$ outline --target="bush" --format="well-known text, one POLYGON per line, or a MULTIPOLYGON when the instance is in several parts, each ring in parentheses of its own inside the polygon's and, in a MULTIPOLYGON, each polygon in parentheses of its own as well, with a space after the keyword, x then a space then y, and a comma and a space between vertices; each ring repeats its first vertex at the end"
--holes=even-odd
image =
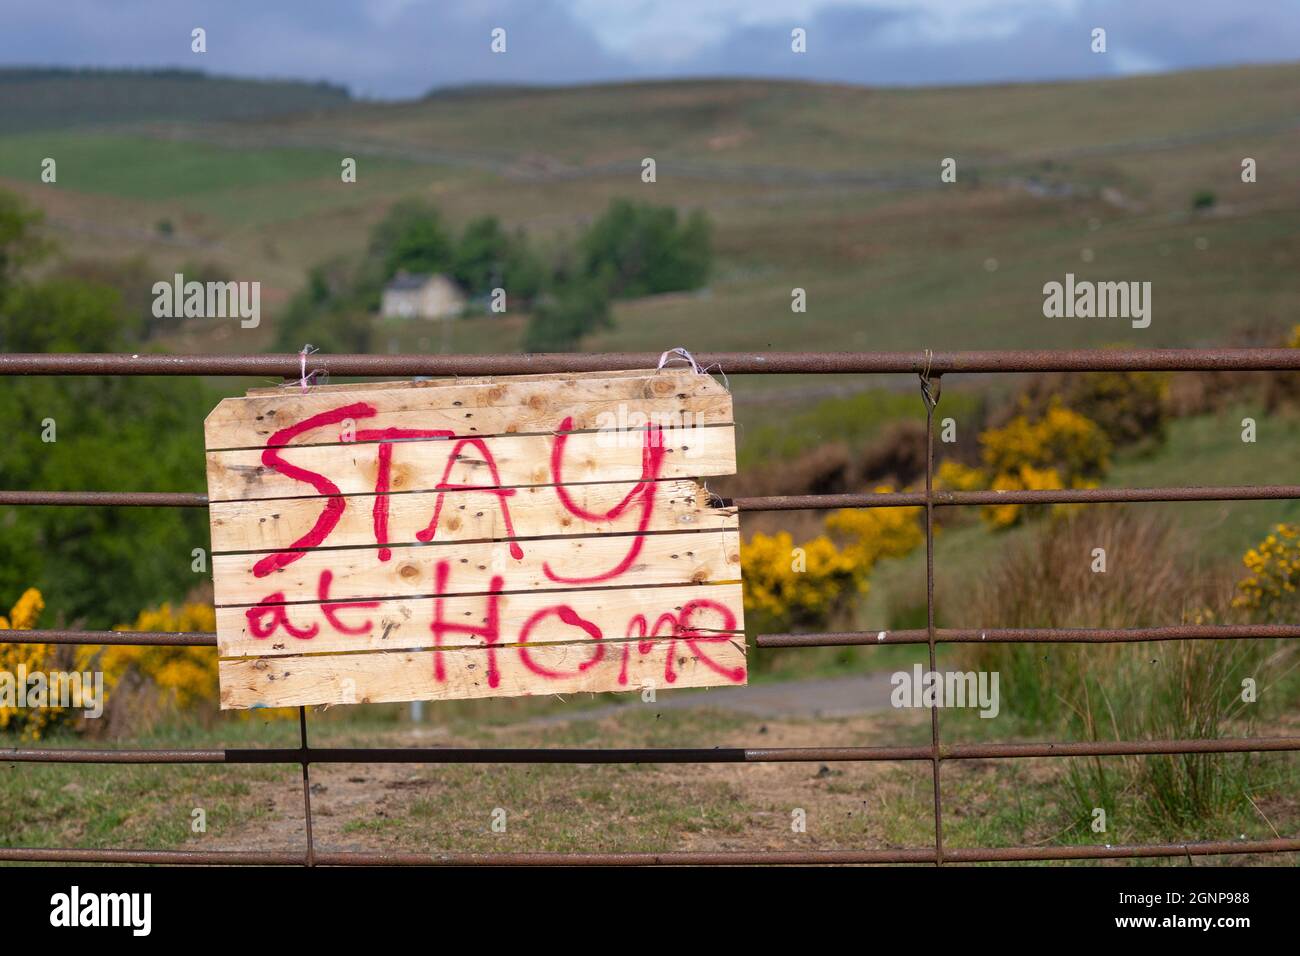
POLYGON ((1017 415, 1041 420, 1055 404, 1064 406, 1097 424, 1115 448, 1138 444, 1163 444, 1170 412, 1170 376, 1164 373, 1146 372, 1084 372, 1043 374, 1032 379, 1021 394, 993 424, 1002 425, 1017 415))
MULTIPOLYGON (((848 551, 869 571, 882 558, 898 558, 906 556, 925 541, 920 519, 924 508, 914 507, 843 509, 832 513, 825 522, 828 531, 849 539, 848 551)), ((875 488, 876 493, 887 493, 893 490, 886 485, 875 488)))
MULTIPOLYGON (((922 509, 918 507, 846 509, 835 512, 824 522, 828 531, 845 542, 842 548, 830 537, 821 534, 795 549, 791 534, 782 531, 772 536, 757 533, 741 547, 746 613, 756 618, 747 622, 752 630, 763 631, 826 626, 842 616, 850 607, 855 597, 868 591, 868 575, 880 559, 906 556, 925 539, 918 521, 922 509)), ((888 492, 890 488, 878 487, 877 492, 888 492)))
MULTIPOLYGON (((1265 391, 1265 403, 1270 412, 1287 405, 1300 405, 1300 372, 1280 372, 1267 377, 1265 391)), ((1300 348, 1300 323, 1292 329, 1286 340, 1286 346, 1292 348, 1300 348)))
MULTIPOLYGON (((207 724, 219 713, 218 653, 214 647, 114 645, 79 649, 77 665, 83 669, 95 667, 103 671, 106 698, 104 726, 107 734, 133 733, 156 725, 159 721, 180 716, 207 724)), ((133 623, 119 625, 113 630, 141 632, 210 632, 215 630, 215 610, 210 604, 188 601, 175 609, 169 602, 140 612, 133 623)), ((292 707, 238 711, 240 718, 256 713, 259 719, 291 717, 297 712, 292 707)))
POLYGON ((1238 583, 1238 594, 1233 601, 1233 606, 1249 612, 1255 617, 1268 621, 1285 621, 1295 618, 1300 596, 1300 525, 1280 524, 1263 541, 1246 553, 1242 561, 1251 574, 1238 583))
POLYGON ((607 294, 599 282, 578 280, 569 282, 553 296, 544 299, 535 306, 525 330, 524 350, 528 352, 556 352, 571 351, 578 348, 583 337, 597 330, 613 326, 607 294))
POLYGON ((453 273, 456 280, 472 295, 486 295, 497 287, 504 288, 511 303, 525 305, 531 303, 541 290, 545 276, 541 262, 531 249, 522 231, 513 236, 507 234, 495 216, 483 216, 467 224, 455 251, 453 273))
POLYGON ((846 608, 852 595, 867 591, 867 570, 854 555, 841 551, 827 536, 819 536, 801 545, 797 554, 789 532, 779 532, 773 536, 757 533, 741 546, 746 615, 757 619, 747 621, 747 627, 757 631, 781 630, 801 626, 817 626, 833 619, 846 608))
POLYGON ((604 214, 592 224, 579 242, 580 270, 587 278, 603 282, 614 298, 626 298, 699 288, 707 279, 712 265, 711 230, 705 214, 696 210, 681 224, 675 208, 637 203, 621 199, 612 201, 604 214))
MULTIPOLYGON (((10 705, 0 700, 0 730, 16 732, 30 739, 39 739, 45 731, 63 720, 68 714, 61 708, 35 707, 18 707, 16 699, 10 705)), ((0 673, 11 675, 16 684, 21 673, 30 674, 46 671, 52 645, 37 644, 0 643, 0 673)), ((29 587, 22 594, 11 610, 8 618, 0 615, 0 630, 34 630, 45 605, 39 590, 29 587)))
POLYGON ((1062 481, 1102 476, 1108 468, 1111 443, 1098 425, 1082 415, 1053 401, 1041 417, 1017 416, 1001 428, 988 429, 980 435, 984 465, 995 475, 1018 475, 1023 466, 1041 469, 1055 469, 1062 481))
POLYGON ((380 223, 372 230, 368 257, 383 264, 383 276, 384 282, 400 271, 415 273, 443 273, 452 271, 455 244, 442 223, 440 214, 435 206, 421 200, 407 200, 395 204, 380 223))

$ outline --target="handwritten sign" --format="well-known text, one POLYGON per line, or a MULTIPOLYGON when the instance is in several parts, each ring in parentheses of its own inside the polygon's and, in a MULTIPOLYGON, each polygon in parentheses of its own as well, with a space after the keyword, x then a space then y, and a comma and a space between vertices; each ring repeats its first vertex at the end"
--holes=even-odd
POLYGON ((746 682, 737 516, 732 508, 713 507, 697 478, 735 472, 732 396, 710 377, 684 370, 573 374, 256 390, 221 402, 205 423, 222 709, 674 688, 746 682))

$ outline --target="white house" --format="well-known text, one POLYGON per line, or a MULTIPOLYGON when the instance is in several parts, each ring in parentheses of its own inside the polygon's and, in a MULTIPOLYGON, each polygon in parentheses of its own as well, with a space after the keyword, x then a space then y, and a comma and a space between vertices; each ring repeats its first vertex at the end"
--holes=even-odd
POLYGON ((466 297, 454 281, 442 274, 411 274, 400 272, 383 289, 381 304, 381 315, 386 318, 448 319, 459 315, 465 307, 466 297))

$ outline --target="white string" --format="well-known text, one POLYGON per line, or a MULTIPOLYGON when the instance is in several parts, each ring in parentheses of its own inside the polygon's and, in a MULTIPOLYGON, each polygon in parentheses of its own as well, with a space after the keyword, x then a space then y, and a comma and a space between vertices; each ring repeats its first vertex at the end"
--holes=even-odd
POLYGON ((661 370, 670 362, 687 362, 695 374, 708 375, 714 368, 722 377, 724 387, 729 390, 729 381, 725 372, 718 363, 702 368, 697 361, 689 351, 683 347, 676 347, 662 353, 657 366, 657 370, 661 370))
POLYGON ((683 361, 688 362, 695 374, 704 374, 700 366, 688 350, 683 347, 676 347, 662 353, 658 363, 657 369, 663 369, 669 361, 683 361))
POLYGON ((303 395, 307 392, 309 385, 309 381, 317 375, 318 370, 314 370, 309 376, 306 371, 306 364, 307 356, 318 351, 313 345, 306 344, 300 352, 300 385, 303 395))

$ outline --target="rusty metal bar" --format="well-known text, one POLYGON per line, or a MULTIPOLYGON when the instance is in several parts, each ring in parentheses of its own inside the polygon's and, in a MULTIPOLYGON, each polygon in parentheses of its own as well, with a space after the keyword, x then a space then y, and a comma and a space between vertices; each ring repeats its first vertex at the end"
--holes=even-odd
POLYGON ((309 767, 310 762, 309 757, 310 751, 307 737, 306 714, 306 706, 299 706, 300 745, 300 757, 303 791, 305 830, 307 845, 306 866, 311 867, 315 865, 315 849, 312 825, 311 790, 309 767))
MULTIPOLYGON (((1137 643, 1179 640, 1282 639, 1300 638, 1300 625, 1184 625, 1125 628, 938 628, 935 633, 938 643, 1137 643)), ((762 634, 755 636, 755 645, 760 648, 821 647, 828 646, 868 646, 928 643, 928 632, 923 629, 901 629, 887 631, 762 634)))
POLYGON ((304 853, 291 851, 242 851, 145 850, 70 848, 0 848, 0 862, 98 863, 111 864, 211 865, 234 865, 239 866, 258 865, 301 866, 305 864, 304 853))
MULTIPOLYGON (((469 764, 682 764, 831 762, 902 762, 934 760, 934 746, 878 746, 870 747, 754 748, 304 748, 159 749, 0 748, 0 763, 189 764, 469 764)), ((999 759, 1300 751, 1300 736, 1242 738, 958 744, 940 745, 937 756, 942 760, 999 759)))
POLYGON ((112 492, 79 492, 67 491, 59 492, 37 491, 0 491, 0 505, 61 506, 84 506, 91 507, 114 506, 139 507, 208 507, 207 495, 195 493, 112 492))
MULTIPOLYGON (((1300 625, 1182 625, 1122 628, 935 628, 937 643, 1137 643, 1179 640, 1286 639, 1300 638, 1300 625)), ((218 646, 213 632, 142 632, 99 630, 52 630, 4 630, 0 643, 137 646, 218 646)), ((758 648, 781 648, 835 646, 866 646, 928 643, 928 631, 923 628, 860 632, 837 632, 762 634, 754 636, 758 648)))
MULTIPOLYGON (((1026 350, 855 352, 708 352, 694 355, 702 366, 718 365, 726 374, 889 373, 930 374, 1074 371, 1300 371, 1300 350, 1281 348, 1236 348, 1230 349, 1026 350)), ((307 370, 348 377, 388 376, 495 375, 608 371, 656 368, 661 354, 652 352, 564 353, 501 355, 383 355, 314 353, 307 361, 307 370)), ((299 380, 302 360, 298 353, 251 355, 81 354, 0 354, 0 375, 188 375, 273 377, 299 380)))
MULTIPOLYGON (((934 506, 944 507, 1001 504, 1065 504, 1268 500, 1300 499, 1300 485, 1257 486, 1113 488, 994 491, 933 491, 934 506)), ((882 508, 926 505, 925 492, 878 492, 872 493, 743 497, 722 500, 724 505, 736 507, 740 512, 759 512, 856 508, 882 508)))
MULTIPOLYGON (((995 504, 1063 504, 1264 500, 1300 499, 1300 485, 1238 486, 1069 489, 998 491, 933 491, 935 507, 972 506, 995 504)), ((721 506, 734 507, 743 512, 766 512, 800 510, 835 510, 848 508, 924 507, 925 492, 880 492, 868 493, 741 497, 721 500, 721 506)), ((0 505, 123 507, 208 507, 207 495, 197 493, 0 491, 0 505)))
POLYGON ((33 644, 142 646, 217 646, 216 635, 210 632, 141 632, 129 631, 52 629, 48 630, 7 630, 0 633, 0 643, 33 644))
MULTIPOLYGON (((924 489, 925 507, 926 589, 926 636, 930 672, 936 672, 935 586, 934 563, 934 506, 933 483, 934 464, 933 417, 941 391, 941 377, 932 378, 928 354, 926 367, 920 374, 920 387, 926 412, 926 456, 924 489)), ((939 709, 937 703, 932 703, 930 709, 932 736, 932 766, 935 837, 935 864, 942 867, 944 860, 941 780, 941 745, 939 709)))
MULTIPOLYGON (((937 858, 933 847, 841 851, 746 851, 635 853, 404 853, 346 851, 316 853, 317 866, 503 866, 665 866, 710 865, 721 866, 934 863, 937 858)), ((1268 840, 1243 840, 1166 844, 1046 846, 1018 846, 987 848, 950 848, 945 856, 948 863, 1020 862, 1032 861, 1177 857, 1300 852, 1300 839, 1281 838, 1268 840)), ((210 851, 51 848, 0 848, 0 862, 35 862, 200 865, 305 865, 305 855, 294 851, 210 851)))

